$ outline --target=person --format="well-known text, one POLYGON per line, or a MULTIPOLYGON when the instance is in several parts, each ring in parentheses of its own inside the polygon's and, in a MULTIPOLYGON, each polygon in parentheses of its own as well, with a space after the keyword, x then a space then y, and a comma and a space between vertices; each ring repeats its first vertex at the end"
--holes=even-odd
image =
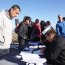
POLYGON ((55 31, 52 27, 53 26, 48 26, 42 33, 45 35, 46 39, 48 42, 44 44, 46 45, 46 49, 44 51, 44 56, 47 60, 47 65, 65 65, 65 40, 62 36, 58 36, 55 31))
MULTIPOLYGON (((46 24, 44 20, 41 20, 40 22, 41 28, 41 32, 45 29, 46 25, 46 24)), ((45 41, 45 37, 42 33, 41 37, 41 41, 45 41)))
POLYGON ((36 19, 32 27, 33 27, 33 30, 31 36, 33 37, 32 40, 32 41, 37 42, 41 40, 41 26, 39 20, 40 19, 36 19))
POLYGON ((19 23, 19 19, 15 19, 15 26, 18 27, 19 23))
POLYGON ((57 34, 65 38, 65 21, 64 21, 62 16, 60 15, 58 15, 58 18, 59 20, 56 25, 56 30, 57 34))
POLYGON ((44 20, 42 20, 40 21, 41 29, 41 33, 43 31, 45 26, 46 26, 46 24, 44 20))
POLYGON ((12 19, 18 16, 21 10, 19 6, 18 5, 14 5, 8 10, 7 10, 0 12, 0 56, 4 55, 5 54, 9 53, 10 45, 12 41, 12 22, 10 22, 12 19))
POLYGON ((46 21, 46 26, 51 25, 50 21, 46 21))
POLYGON ((19 48, 17 49, 22 50, 27 46, 28 40, 28 26, 30 25, 31 21, 31 17, 27 16, 25 16, 22 22, 21 21, 18 27, 18 30, 19 28, 17 35, 18 33, 18 36, 19 48))
POLYGON ((28 37, 29 41, 32 41, 32 37, 31 37, 33 30, 33 26, 34 22, 32 20, 30 24, 28 27, 28 37))
POLYGON ((65 21, 65 17, 63 17, 63 21, 65 21))
POLYGON ((14 30, 16 34, 18 32, 18 28, 19 24, 20 24, 19 19, 15 19, 15 29, 14 30))

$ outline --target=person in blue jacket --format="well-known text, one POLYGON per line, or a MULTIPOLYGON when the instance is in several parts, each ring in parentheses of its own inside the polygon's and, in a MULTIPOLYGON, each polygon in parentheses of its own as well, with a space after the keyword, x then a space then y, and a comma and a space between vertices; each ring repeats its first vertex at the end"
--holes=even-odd
POLYGON ((56 30, 57 34, 63 37, 65 37, 65 21, 64 21, 62 16, 60 15, 58 15, 58 18, 59 20, 56 25, 56 30))

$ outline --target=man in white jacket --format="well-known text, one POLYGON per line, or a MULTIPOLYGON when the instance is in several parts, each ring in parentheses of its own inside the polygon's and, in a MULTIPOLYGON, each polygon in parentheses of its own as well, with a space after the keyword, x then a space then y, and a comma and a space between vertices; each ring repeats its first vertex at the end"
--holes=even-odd
POLYGON ((12 22, 11 21, 13 18, 18 16, 21 10, 19 6, 17 5, 13 5, 9 10, 0 12, 0 56, 5 54, 9 52, 10 45, 12 41, 12 22))

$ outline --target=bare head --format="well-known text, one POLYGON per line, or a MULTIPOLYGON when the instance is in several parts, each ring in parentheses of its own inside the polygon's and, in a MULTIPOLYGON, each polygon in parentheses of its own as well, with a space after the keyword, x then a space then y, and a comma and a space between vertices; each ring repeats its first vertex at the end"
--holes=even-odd
POLYGON ((17 5, 13 5, 9 10, 9 15, 12 20, 13 18, 18 16, 21 10, 19 6, 17 5))
POLYGON ((58 19, 61 23, 63 19, 64 18, 60 15, 58 15, 58 19))

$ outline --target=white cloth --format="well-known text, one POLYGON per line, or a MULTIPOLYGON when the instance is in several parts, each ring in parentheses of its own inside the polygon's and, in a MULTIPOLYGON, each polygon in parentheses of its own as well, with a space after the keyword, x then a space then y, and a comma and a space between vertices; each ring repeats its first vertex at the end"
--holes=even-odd
POLYGON ((34 54, 27 52, 21 52, 20 54, 22 57, 24 62, 24 60, 31 60, 32 58, 32 60, 40 57, 36 54, 34 54))
MULTIPOLYGON (((3 45, 0 45, 0 49, 6 49, 10 48, 10 45, 12 41, 12 22, 9 22, 12 20, 6 15, 8 14, 4 11, 0 12, 0 27, 2 30, 3 36, 5 37, 5 41, 3 45)), ((0 32, 0 34, 1 34, 1 33, 0 32)))
POLYGON ((40 56, 36 54, 34 54, 27 52, 22 52, 18 55, 20 56, 16 55, 16 56, 18 59, 22 57, 24 59, 20 61, 24 61, 28 63, 26 64, 30 63, 30 65, 34 64, 35 62, 36 64, 37 65, 43 65, 43 62, 44 64, 47 60, 44 58, 40 58, 40 56))
POLYGON ((30 63, 30 65, 31 65, 35 63, 37 65, 43 65, 43 63, 46 63, 46 59, 44 58, 36 58, 38 59, 29 60, 25 61, 29 63, 26 64, 30 63))

